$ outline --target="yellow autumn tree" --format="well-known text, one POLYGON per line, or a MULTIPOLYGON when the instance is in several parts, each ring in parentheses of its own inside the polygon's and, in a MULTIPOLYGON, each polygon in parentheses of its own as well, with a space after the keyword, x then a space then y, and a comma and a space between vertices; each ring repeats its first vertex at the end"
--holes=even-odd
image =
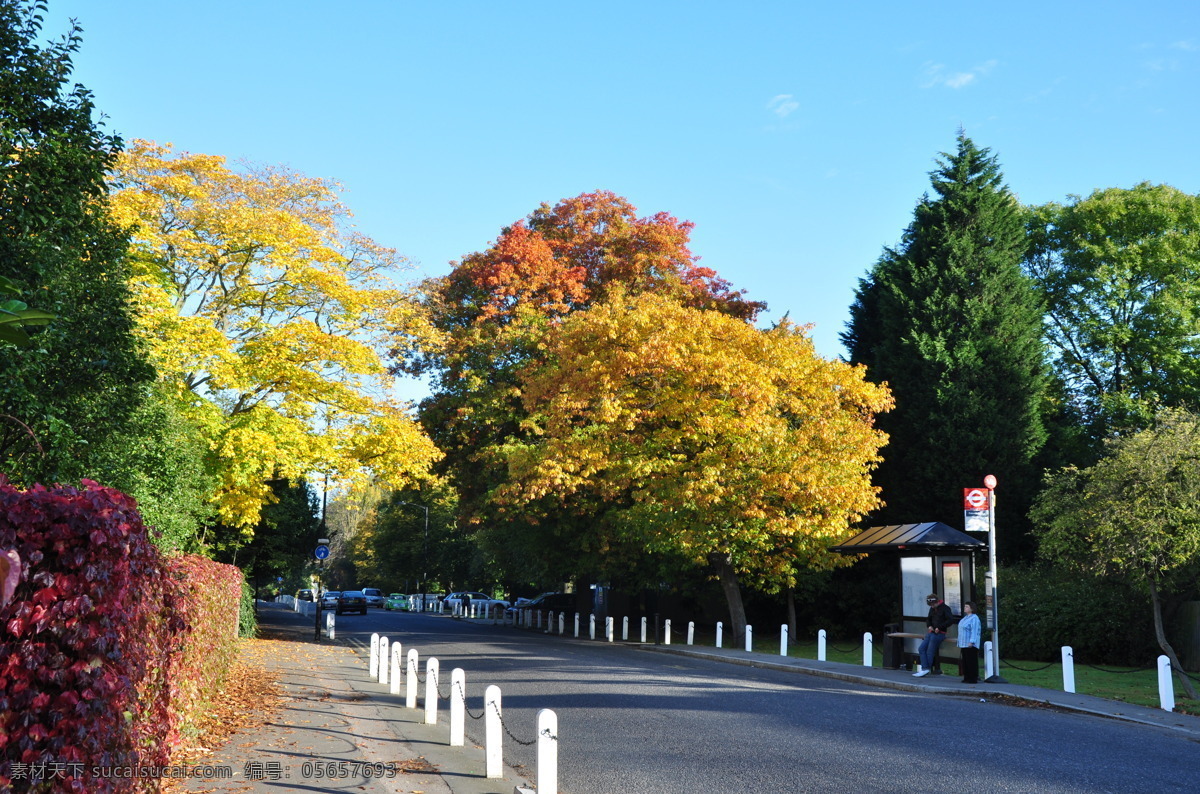
POLYGON ((522 386, 531 440, 510 443, 505 450, 511 481, 495 490, 494 500, 506 509, 541 510, 552 504, 594 516, 624 542, 633 541, 647 552, 712 567, 726 596, 735 633, 746 626, 740 588, 742 582, 771 591, 792 585, 799 569, 827 569, 846 561, 826 550, 851 535, 850 525, 880 504, 869 475, 887 438, 874 427, 874 415, 892 407, 887 389, 865 381, 863 368, 819 358, 804 328, 784 322, 766 331, 726 314, 689 308, 654 292, 631 297, 620 295, 568 318, 548 338, 548 363, 527 373, 522 386))
POLYGON ((209 442, 211 464, 222 483, 212 497, 223 524, 248 529, 258 520, 260 508, 272 498, 268 480, 328 474, 332 484, 353 486, 371 479, 398 486, 425 471, 438 453, 409 413, 409 406, 389 397, 392 382, 381 359, 390 331, 409 324, 413 301, 390 281, 390 273, 402 263, 396 253, 353 231, 335 184, 279 168, 246 166, 235 171, 219 156, 173 152, 172 147, 136 140, 123 153, 110 177, 114 220, 132 229, 133 289, 142 333, 161 376, 172 387, 209 442))

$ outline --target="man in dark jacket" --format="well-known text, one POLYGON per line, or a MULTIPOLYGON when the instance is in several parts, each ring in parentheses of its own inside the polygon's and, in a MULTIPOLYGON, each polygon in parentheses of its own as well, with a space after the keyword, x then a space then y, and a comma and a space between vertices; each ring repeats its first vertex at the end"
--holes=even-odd
POLYGON ((936 663, 941 643, 945 639, 947 631, 954 621, 950 608, 935 594, 930 594, 926 599, 929 609, 927 620, 927 632, 919 647, 919 652, 921 669, 915 673, 913 677, 921 677, 929 674, 936 663))

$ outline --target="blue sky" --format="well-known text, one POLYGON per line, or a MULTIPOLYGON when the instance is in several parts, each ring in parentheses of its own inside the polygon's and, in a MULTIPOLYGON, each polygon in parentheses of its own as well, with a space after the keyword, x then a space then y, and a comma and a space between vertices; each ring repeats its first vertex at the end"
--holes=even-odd
POLYGON ((927 184, 937 152, 951 150, 958 128, 998 155, 1009 186, 1028 204, 1149 180, 1200 193, 1200 2, 873 2, 641 2, 573 3, 202 0, 189 4, 146 0, 51 0, 45 33, 58 34, 72 16, 85 28, 74 77, 92 90, 111 131, 192 151, 281 165, 341 182, 360 230, 406 255, 416 267, 405 278, 444 274, 450 261, 487 246, 502 228, 544 203, 602 188, 625 196, 646 216, 662 210, 695 223, 692 250, 731 283, 770 305, 767 321, 784 315, 811 324, 819 353, 836 357, 854 288, 885 246, 897 242, 927 184))

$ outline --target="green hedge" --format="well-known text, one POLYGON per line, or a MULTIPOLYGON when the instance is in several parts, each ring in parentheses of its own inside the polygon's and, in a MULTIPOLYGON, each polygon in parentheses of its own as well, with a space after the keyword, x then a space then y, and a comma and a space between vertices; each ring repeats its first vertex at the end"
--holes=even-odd
POLYGON ((1001 649, 1005 658, 1050 661, 1060 660, 1062 645, 1071 645, 1076 663, 1140 666, 1151 665, 1161 652, 1155 641, 1149 596, 1118 579, 1098 577, 1044 563, 1001 568, 1000 582, 1001 649))
POLYGON ((255 614, 255 598, 254 589, 243 577, 239 617, 239 636, 243 638, 254 638, 257 633, 257 622, 255 614))

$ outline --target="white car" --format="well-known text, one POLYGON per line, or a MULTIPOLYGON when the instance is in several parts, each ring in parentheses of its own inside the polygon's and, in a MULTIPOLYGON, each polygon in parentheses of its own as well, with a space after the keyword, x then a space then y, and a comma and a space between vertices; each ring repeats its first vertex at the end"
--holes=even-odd
POLYGON ((381 590, 374 588, 363 588, 362 591, 366 598, 368 607, 383 607, 385 598, 381 590))
POLYGON ((444 609, 449 612, 453 612, 458 605, 461 612, 465 607, 461 606, 469 599, 470 603, 474 609, 486 608, 489 612, 496 609, 508 609, 509 601, 494 599, 480 592, 470 591, 460 591, 448 594, 443 600, 444 609))

